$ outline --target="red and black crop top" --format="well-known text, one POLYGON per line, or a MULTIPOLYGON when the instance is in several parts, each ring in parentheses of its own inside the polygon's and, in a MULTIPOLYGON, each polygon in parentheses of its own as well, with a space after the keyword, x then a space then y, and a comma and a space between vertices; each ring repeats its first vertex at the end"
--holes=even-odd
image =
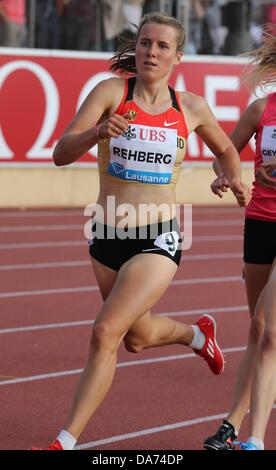
POLYGON ((178 178, 181 164, 185 156, 188 131, 178 95, 173 88, 169 87, 173 106, 161 114, 153 115, 142 110, 134 101, 133 96, 136 78, 132 77, 126 80, 123 97, 115 113, 122 115, 128 112, 130 116, 128 129, 121 136, 100 141, 98 147, 98 160, 99 172, 111 178, 116 178, 117 182, 128 183, 157 185, 164 187, 174 187, 178 178))

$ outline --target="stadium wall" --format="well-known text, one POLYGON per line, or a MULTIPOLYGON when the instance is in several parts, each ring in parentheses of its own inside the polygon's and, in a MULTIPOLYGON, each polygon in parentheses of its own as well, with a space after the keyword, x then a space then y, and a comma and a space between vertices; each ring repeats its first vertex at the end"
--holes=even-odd
MULTIPOLYGON (((97 148, 93 148, 76 163, 64 168, 54 167, 52 160, 52 152, 56 142, 89 92, 98 82, 111 76, 109 69, 110 54, 2 48, 0 54, 0 207, 19 207, 83 206, 96 201, 98 191, 97 148)), ((187 56, 177 68, 171 79, 172 86, 181 91, 188 90, 205 97, 222 127, 229 134, 234 127, 244 109, 254 99, 241 84, 240 79, 246 60, 229 57, 187 56)), ((232 204, 234 200, 231 193, 221 200, 213 196, 209 188, 214 175, 211 166, 213 158, 208 149, 200 140, 194 132, 188 139, 187 153, 176 190, 178 202, 187 202, 195 204, 232 204)), ((244 181, 251 183, 253 174, 254 142, 251 142, 241 154, 243 167, 244 181)), ((257 91, 258 96, 263 96, 263 92, 257 91)))
MULTIPOLYGON (((45 168, 22 168, 20 169, 12 168, 0 170, 0 184, 1 202, 0 207, 7 208, 52 207, 84 207, 89 204, 96 202, 99 187, 98 182, 98 173, 96 169, 80 168, 59 168, 55 169, 45 168)), ((182 171, 176 188, 177 202, 204 205, 209 204, 227 204, 231 205, 236 203, 234 198, 231 192, 226 194, 223 199, 214 196, 210 190, 210 184, 214 177, 213 170, 202 168, 196 168, 188 168, 182 171)), ((250 185, 252 180, 253 173, 252 169, 245 169, 243 172, 243 181, 250 185)))

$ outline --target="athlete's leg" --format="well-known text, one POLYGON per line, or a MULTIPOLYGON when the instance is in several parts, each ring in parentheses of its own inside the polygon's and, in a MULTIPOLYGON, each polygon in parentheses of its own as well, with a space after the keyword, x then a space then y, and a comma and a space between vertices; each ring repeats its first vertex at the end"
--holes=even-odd
POLYGON ((157 264, 157 255, 148 255, 146 256, 137 256, 128 261, 121 269, 113 286, 100 312, 94 325, 87 364, 82 374, 76 394, 71 413, 66 428, 73 436, 78 437, 94 412, 104 398, 109 389, 113 379, 116 365, 118 347, 123 337, 135 322, 159 300, 169 285, 177 269, 177 265, 166 257, 160 256, 157 264))
MULTIPOLYGON (((213 373, 217 375, 221 374, 224 369, 224 358, 216 340, 216 325, 214 319, 208 315, 204 315, 193 325, 188 325, 162 315, 151 315, 149 310, 133 324, 124 337, 125 346, 128 351, 136 353, 144 349, 172 344, 181 344, 193 348, 195 353, 204 359, 213 373)), ((140 253, 139 257, 148 256, 140 253)), ((157 257, 163 256, 158 254, 157 257)))
POLYGON ((238 431, 244 418, 249 408, 252 376, 254 366, 262 337, 264 326, 264 314, 263 310, 262 299, 258 300, 268 280, 271 265, 267 264, 262 265, 258 264, 245 263, 244 269, 245 273, 245 279, 247 296, 250 314, 252 318, 248 338, 247 348, 239 367, 235 383, 233 400, 231 409, 227 419, 238 431))
POLYGON ((183 323, 169 318, 165 316, 157 315, 152 315, 150 311, 147 311, 142 317, 137 320, 124 337, 125 346, 128 351, 137 353, 144 349, 172 344, 182 344, 186 346, 190 345, 194 336, 194 331, 192 327, 183 323))
POLYGON ((250 435, 255 437, 263 441, 267 424, 276 395, 276 260, 275 260, 268 283, 265 289, 264 301, 265 323, 265 328, 252 380, 251 408, 250 411, 250 435))
POLYGON ((251 323, 248 338, 248 342, 246 351, 239 366, 236 378, 231 409, 227 418, 219 428, 215 434, 205 439, 204 446, 206 449, 219 450, 228 450, 231 443, 236 438, 245 415, 249 409, 252 377, 254 368, 264 328, 264 315, 262 301, 263 291, 268 279, 271 265, 262 265, 245 263, 245 278, 248 302, 251 317, 251 323))
POLYGON ((98 261, 91 257, 91 261, 94 273, 101 293, 103 300, 105 301, 113 287, 116 280, 118 276, 118 272, 104 265, 98 261))
MULTIPOLYGON (((152 315, 150 311, 148 310, 131 326, 124 337, 124 341, 126 349, 131 352, 137 353, 143 349, 162 346, 172 344, 182 344, 188 346, 191 344, 194 336, 194 331, 191 326, 162 315, 152 315)), ((162 261, 163 255, 156 255, 142 254, 137 256, 146 258, 149 256, 154 256, 157 264, 161 258, 162 261)))
MULTIPOLYGON (((142 349, 157 346, 161 346, 167 344, 175 344, 177 343, 189 346, 192 341, 194 334, 193 330, 190 326, 185 324, 160 315, 152 315, 149 310, 138 320, 137 320, 125 336, 124 340, 127 350, 131 352, 138 352, 142 349)), ((100 263, 96 260, 92 258, 92 265, 103 299, 106 300, 116 280, 118 273, 100 263)), ((141 256, 149 256, 148 254, 141 256)))

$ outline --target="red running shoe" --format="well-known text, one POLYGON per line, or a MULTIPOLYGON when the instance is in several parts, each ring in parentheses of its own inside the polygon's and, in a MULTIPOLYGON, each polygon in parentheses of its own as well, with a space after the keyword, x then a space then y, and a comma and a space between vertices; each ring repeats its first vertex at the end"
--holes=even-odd
POLYGON ((216 375, 222 374, 224 367, 224 357, 217 343, 216 338, 216 323, 214 318, 206 314, 205 313, 195 324, 205 336, 205 344, 201 350, 194 350, 195 354, 201 356, 207 363, 212 372, 216 375))
POLYGON ((60 443, 58 439, 56 439, 46 448, 40 448, 34 447, 29 450, 64 450, 60 443))

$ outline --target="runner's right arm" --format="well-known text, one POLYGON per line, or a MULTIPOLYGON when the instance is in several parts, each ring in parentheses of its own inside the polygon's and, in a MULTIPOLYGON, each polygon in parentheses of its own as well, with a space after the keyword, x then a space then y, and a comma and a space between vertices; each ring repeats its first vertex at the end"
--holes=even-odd
POLYGON ((125 117, 115 114, 109 117, 109 112, 112 108, 114 101, 114 96, 118 96, 120 79, 112 78, 100 82, 89 94, 81 106, 78 112, 67 128, 55 147, 53 155, 54 163, 58 166, 67 165, 77 160, 91 148, 97 144, 100 139, 104 139, 110 137, 116 137, 127 129, 128 123, 125 117))

